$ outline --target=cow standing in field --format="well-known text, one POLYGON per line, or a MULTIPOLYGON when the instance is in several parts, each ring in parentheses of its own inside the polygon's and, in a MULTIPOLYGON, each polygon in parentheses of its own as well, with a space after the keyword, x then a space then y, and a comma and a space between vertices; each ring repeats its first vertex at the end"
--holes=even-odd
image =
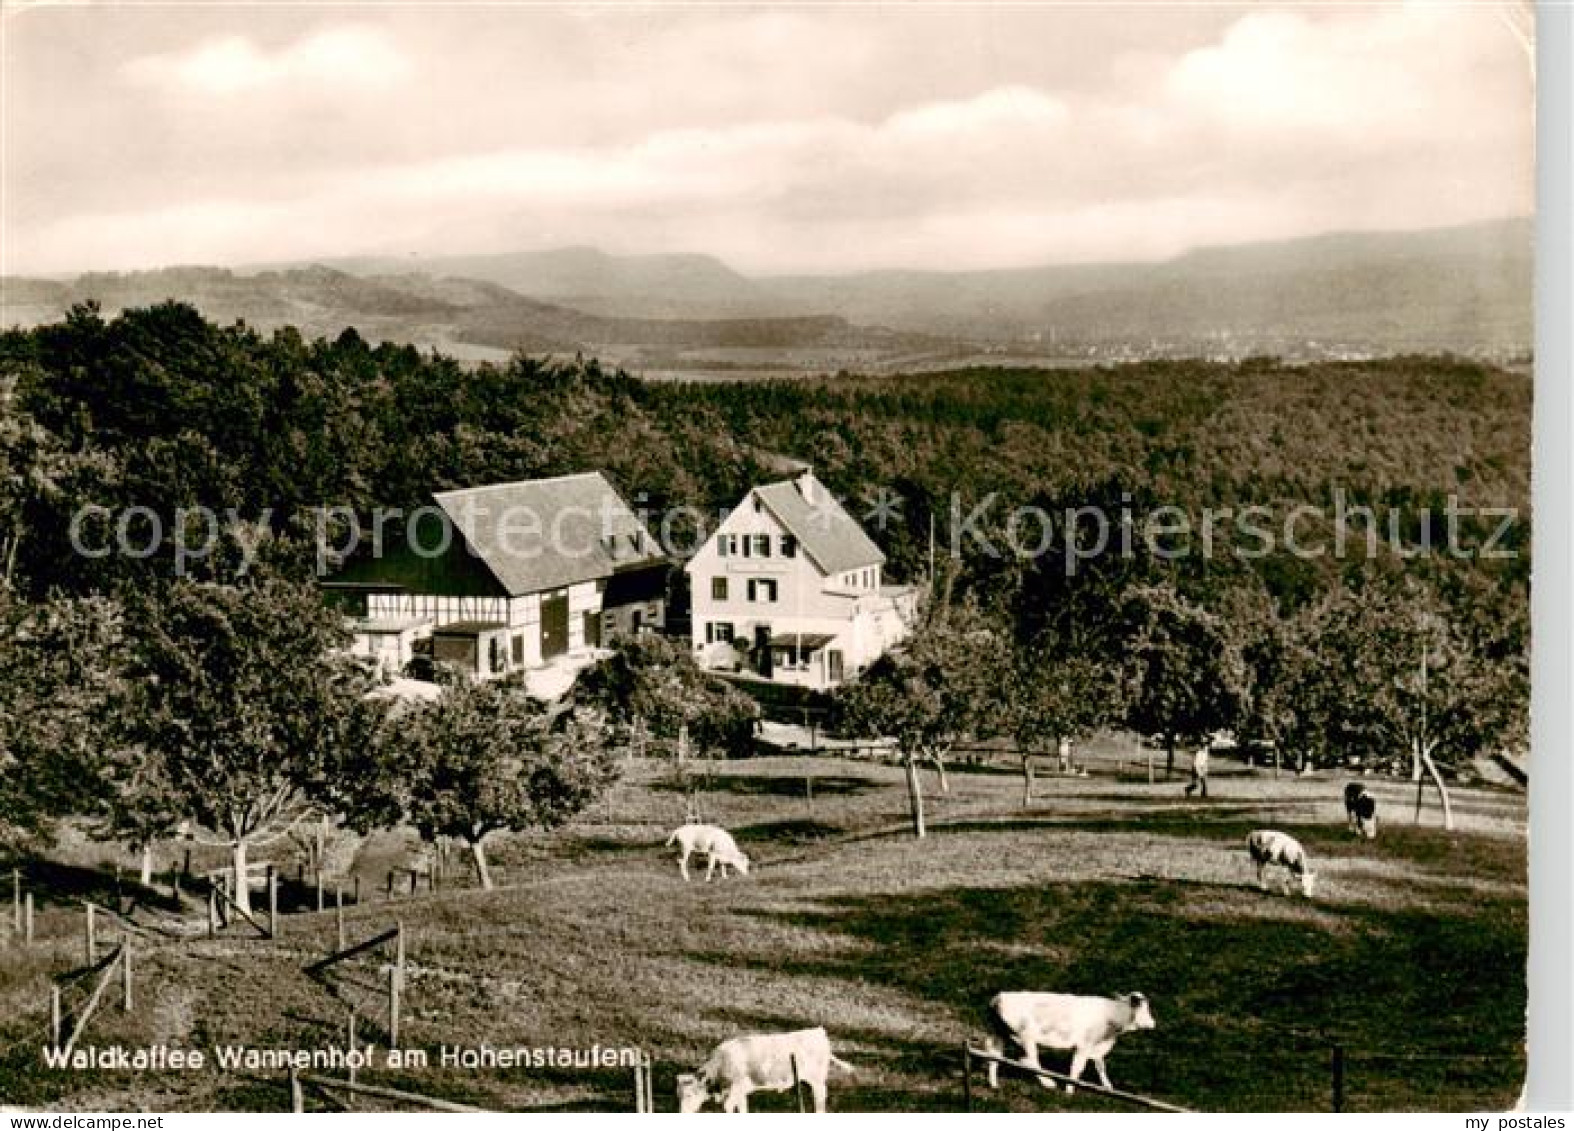
MULTIPOLYGON (((1112 1088, 1104 1061, 1122 1033, 1156 1027, 1147 998, 1139 992, 1113 998, 1030 992, 1003 992, 990 1001, 989 1016, 997 1035, 985 1041, 985 1049, 995 1056, 1004 1056, 1007 1042, 1022 1048, 1024 1065, 1039 1069, 1038 1048, 1042 1047, 1073 1052, 1068 1076, 1077 1081, 1091 1060, 1105 1089, 1112 1088)), ((986 1071, 990 1087, 998 1087, 998 1065, 991 1060, 986 1071)), ((1053 1090, 1056 1086, 1053 1080, 1040 1076, 1040 1083, 1053 1090)), ((1067 1084, 1068 1095, 1075 1087, 1067 1084)))
POLYGON ((851 1073, 853 1068, 832 1054, 826 1029, 820 1027, 781 1034, 761 1034, 741 1036, 720 1043, 698 1071, 677 1076, 677 1094, 681 1113, 696 1113, 711 1098, 720 1103, 725 1112, 748 1112, 748 1096, 756 1091, 789 1091, 799 1080, 809 1088, 816 1113, 826 1111, 827 1077, 831 1064, 851 1073))
POLYGON ((1298 880, 1303 894, 1308 898, 1312 897, 1317 874, 1310 869, 1307 856, 1303 847, 1295 838, 1276 830, 1257 830, 1248 835, 1247 842, 1248 852, 1256 870, 1259 889, 1267 890, 1265 875, 1268 865, 1283 866, 1291 876, 1298 880))
POLYGON ((1344 792, 1344 801, 1349 827, 1359 835, 1369 839, 1375 839, 1378 830, 1375 799, 1367 790, 1364 784, 1359 782, 1352 782, 1346 785, 1344 792))
POLYGON ((749 871, 749 859, 738 847, 732 836, 726 830, 711 825, 690 823, 673 830, 666 843, 667 848, 677 843, 680 849, 679 868, 685 883, 690 879, 687 863, 691 855, 697 852, 707 857, 706 882, 710 881, 716 868, 720 866, 722 877, 726 876, 728 867, 734 868, 742 875, 747 876, 749 871))

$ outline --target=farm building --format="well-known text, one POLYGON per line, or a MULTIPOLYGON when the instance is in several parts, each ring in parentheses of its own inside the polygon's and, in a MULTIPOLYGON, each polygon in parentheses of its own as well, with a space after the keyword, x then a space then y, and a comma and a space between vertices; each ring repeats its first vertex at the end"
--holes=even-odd
POLYGON ((853 677, 906 635, 916 601, 912 587, 885 585, 882 575, 886 555, 807 468, 792 479, 753 488, 686 565, 692 591, 692 644, 701 665, 817 690, 833 687, 853 677))
POLYGON ((665 627, 668 561, 655 538, 600 472, 502 484, 433 494, 433 506, 413 517, 400 538, 350 562, 322 587, 351 618, 355 653, 371 657, 387 670, 399 670, 420 650, 483 678, 540 666, 561 656, 608 644, 622 636, 665 627))

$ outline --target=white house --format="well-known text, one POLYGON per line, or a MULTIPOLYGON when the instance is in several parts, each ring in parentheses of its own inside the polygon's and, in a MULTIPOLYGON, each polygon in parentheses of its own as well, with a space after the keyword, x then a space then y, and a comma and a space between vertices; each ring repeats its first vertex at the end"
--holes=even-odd
POLYGON ((693 649, 702 666, 735 671, 768 680, 822 690, 851 679, 907 634, 916 598, 911 587, 883 584, 884 554, 822 484, 807 469, 793 479, 755 487, 727 517, 686 566, 691 588, 693 649))
POLYGON ((667 559, 655 538, 600 472, 434 493, 426 521, 412 525, 380 553, 360 557, 321 585, 350 616, 355 651, 396 672, 420 649, 482 678, 541 666, 564 654, 582 653, 623 636, 664 628, 667 559))

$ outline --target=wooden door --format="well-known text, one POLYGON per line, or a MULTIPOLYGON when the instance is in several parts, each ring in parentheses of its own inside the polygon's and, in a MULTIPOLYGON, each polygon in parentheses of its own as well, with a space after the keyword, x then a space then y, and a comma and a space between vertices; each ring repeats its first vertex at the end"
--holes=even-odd
POLYGON ((568 630, 569 620, 568 599, 566 593, 558 596, 543 597, 541 601, 541 655, 544 660, 566 653, 568 649, 568 630))

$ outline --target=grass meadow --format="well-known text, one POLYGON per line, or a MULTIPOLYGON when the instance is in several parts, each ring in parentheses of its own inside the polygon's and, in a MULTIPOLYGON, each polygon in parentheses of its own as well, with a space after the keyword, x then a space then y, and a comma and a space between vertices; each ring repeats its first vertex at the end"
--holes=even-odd
MULTIPOLYGON (((983 1007, 1002 988, 1149 995, 1158 1028, 1125 1036, 1107 1061, 1116 1086, 1200 1110, 1330 1110, 1334 1048, 1343 1050, 1345 1110, 1480 1110, 1512 1106, 1523 1082, 1527 903, 1524 795, 1480 786, 1457 791, 1458 831, 1444 833, 1434 797, 1414 825, 1410 784, 1377 780, 1382 835, 1367 843, 1345 831, 1338 775, 1282 776, 1218 760, 1208 801, 1184 798, 1181 777, 1149 785, 1132 749, 1112 742, 1090 751, 1088 777, 1040 776, 1032 803, 1023 805, 1022 780, 1009 766, 954 767, 945 797, 926 772, 932 833, 920 843, 908 835, 901 770, 865 761, 806 756, 696 765, 705 815, 731 828, 755 864, 750 877, 684 885, 663 839, 684 814, 684 794, 668 765, 634 763, 614 791, 571 829, 499 844, 504 886, 490 893, 463 886, 387 902, 382 879, 409 847, 392 834, 367 840, 355 860, 367 902, 346 910, 352 940, 402 921, 410 938, 404 1045, 433 1049, 433 1067, 362 1078, 488 1107, 547 1110, 633 1109, 627 1071, 441 1069, 438 1046, 640 1046, 654 1058, 657 1110, 673 1110, 673 1076, 698 1064, 717 1041, 742 1032, 824 1025, 854 1075, 831 1074, 831 1110, 960 1110, 960 1047, 983 1036, 983 1007), (1256 889, 1243 840, 1253 827, 1278 827, 1302 839, 1320 875, 1315 901, 1256 889)), ((317 983, 300 967, 334 947, 334 915, 289 914, 283 938, 269 943, 233 929, 217 940, 139 942, 137 1007, 128 1015, 109 1008, 92 1019, 90 1042, 317 1047, 343 1043, 348 1005, 373 1013, 381 974, 375 957, 317 983)), ((36 1040, 49 975, 80 961, 80 915, 59 895, 39 916, 45 942, 26 953, 0 946, 0 1099, 76 1109, 288 1109, 279 1075, 72 1073, 41 1068, 36 1040)), ((974 1107, 987 1110, 1107 1110, 1113 1100, 1048 1091, 1009 1073, 994 1093, 975 1080, 974 1107)), ((59 868, 55 888, 104 882, 101 873, 59 868)), ((757 1094, 755 1110, 791 1110, 791 1096, 757 1094)), ((149 904, 138 916, 172 929, 174 910, 149 904)))

